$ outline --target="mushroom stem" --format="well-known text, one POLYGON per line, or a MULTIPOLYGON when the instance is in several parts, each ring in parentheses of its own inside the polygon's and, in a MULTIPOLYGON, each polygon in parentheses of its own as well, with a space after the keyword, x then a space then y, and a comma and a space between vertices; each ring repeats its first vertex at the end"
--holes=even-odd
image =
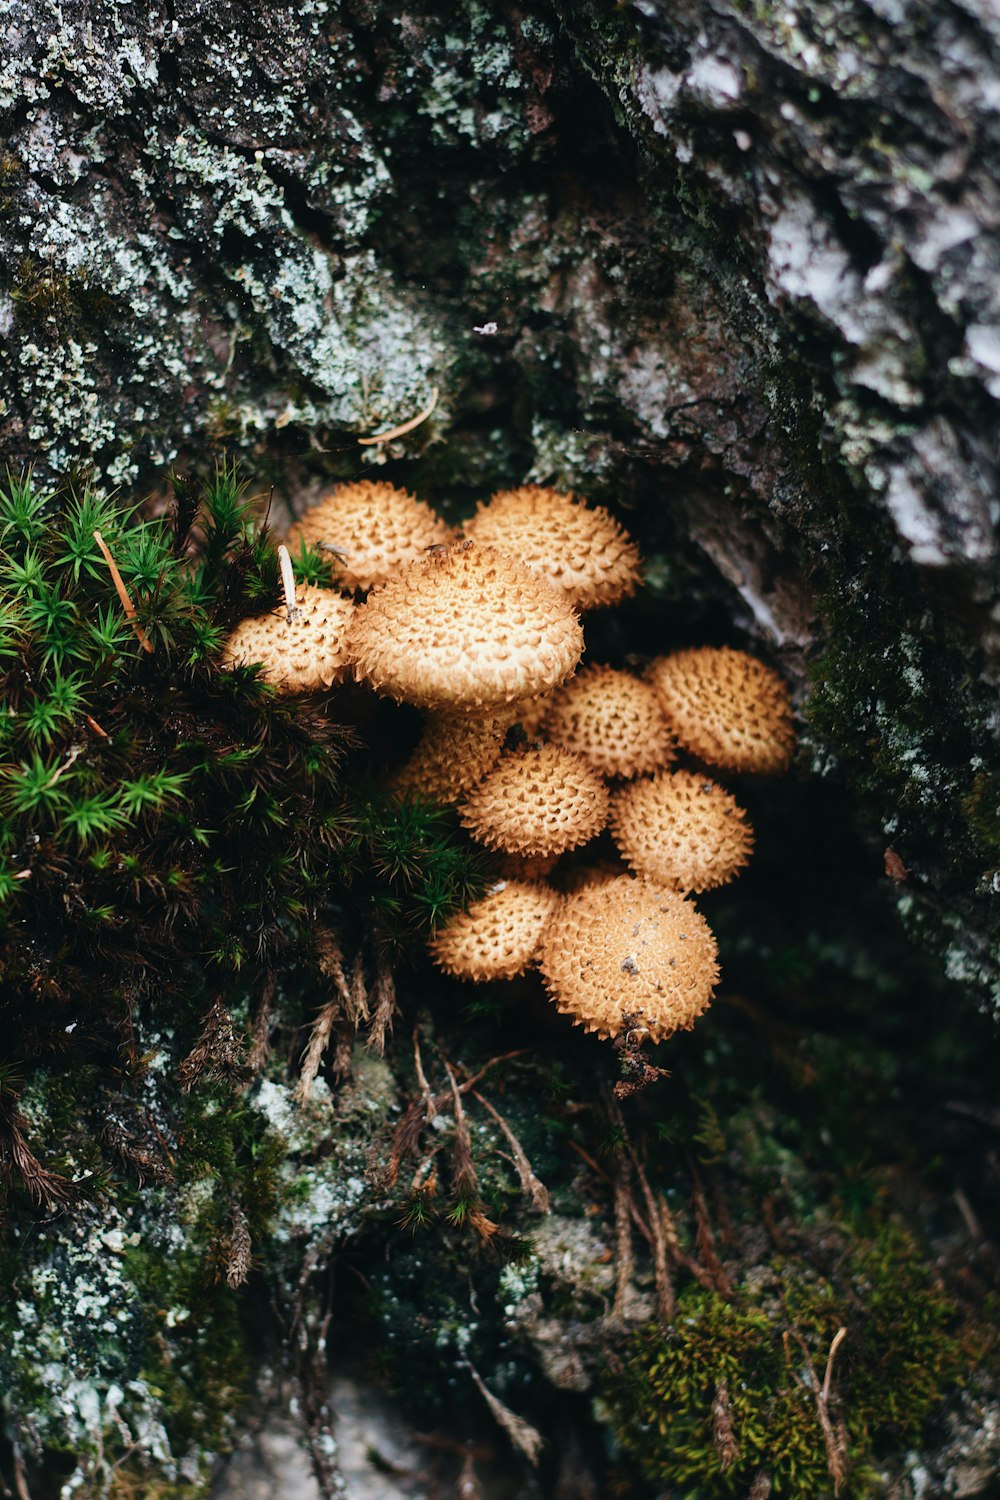
POLYGON ((294 574, 289 549, 284 544, 280 544, 277 550, 282 584, 285 600, 287 615, 287 622, 290 626, 299 614, 296 605, 295 584, 294 574))
POLYGON ((153 645, 137 620, 135 609, 114 559, 100 531, 95 529, 92 535, 110 571, 113 582, 124 611, 140 644, 147 653, 153 653, 153 645))

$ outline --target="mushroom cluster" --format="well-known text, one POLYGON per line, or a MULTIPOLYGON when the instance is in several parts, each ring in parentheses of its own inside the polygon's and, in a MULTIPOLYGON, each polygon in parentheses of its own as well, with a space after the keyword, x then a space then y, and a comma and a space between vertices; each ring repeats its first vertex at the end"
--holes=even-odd
POLYGON ((239 624, 224 648, 232 662, 256 661, 278 691, 315 692, 351 675, 376 693, 415 706, 426 714, 422 739, 391 782, 394 790, 453 806, 474 840, 504 856, 505 879, 433 935, 430 955, 446 973, 476 982, 515 978, 535 964, 558 1010, 602 1038, 638 1034, 656 1041, 690 1027, 710 1002, 719 974, 715 938, 691 897, 731 881, 749 861, 755 839, 749 819, 719 775, 778 773, 789 765, 795 738, 787 687, 776 671, 743 652, 726 648, 692 648, 655 659, 644 673, 593 663, 577 669, 584 647, 581 612, 615 605, 636 592, 642 576, 638 548, 608 512, 561 491, 530 485, 494 495, 457 534, 416 497, 383 482, 342 485, 291 528, 289 543, 327 548, 337 559, 341 590, 287 586, 284 610, 239 624), (606 835, 617 849, 617 865, 587 848, 606 835))

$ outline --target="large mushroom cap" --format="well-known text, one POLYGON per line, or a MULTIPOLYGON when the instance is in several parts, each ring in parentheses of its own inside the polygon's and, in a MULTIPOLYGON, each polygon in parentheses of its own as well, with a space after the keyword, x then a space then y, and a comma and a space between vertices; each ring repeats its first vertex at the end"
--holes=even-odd
POLYGON ((601 832, 607 820, 609 795, 603 781, 578 757, 551 744, 506 752, 485 779, 468 796, 460 809, 460 819, 478 841, 490 848, 525 857, 555 855, 584 844, 601 832))
POLYGON ((706 921, 689 900, 675 892, 629 875, 605 884, 590 885, 566 897, 545 930, 539 947, 539 965, 547 988, 559 1010, 589 1031, 612 1038, 627 1029, 645 1027, 655 1042, 692 1025, 709 1004, 719 975, 716 941, 706 921))
POLYGON ((558 894, 546 885, 507 880, 463 912, 456 914, 431 938, 429 946, 434 962, 448 974, 478 982, 513 978, 525 972, 532 961, 543 931, 560 901, 558 894))
POLYGON ((346 677, 350 663, 346 643, 354 612, 354 604, 335 591, 301 584, 295 591, 296 611, 290 624, 285 607, 265 615, 247 618, 239 622, 222 647, 223 661, 231 666, 262 663, 264 679, 282 692, 310 692, 326 688, 346 677))
POLYGON ((556 685, 572 672, 582 651, 583 639, 580 623, 566 598, 515 560, 469 540, 429 553, 388 580, 357 609, 350 640, 357 679, 368 681, 377 692, 420 706, 469 708, 509 703, 556 685))
POLYGON ((653 771, 669 763, 674 758, 674 740, 653 687, 628 673, 607 666, 589 665, 553 693, 540 730, 552 742, 581 756, 601 775, 625 778, 653 771))
POLYGON ((590 507, 570 494, 539 486, 529 485, 495 494, 490 501, 479 505, 476 515, 463 527, 467 536, 513 555, 565 592, 580 611, 613 604, 635 592, 640 580, 640 556, 637 548, 620 525, 602 507, 590 507))
POLYGON ((683 747, 709 764, 739 772, 776 773, 787 769, 795 743, 788 685, 773 669, 744 652, 729 648, 694 648, 655 660, 649 670, 649 679, 657 693, 666 716, 683 747))
POLYGON ((743 809, 729 792, 704 776, 685 771, 668 772, 622 787, 612 798, 610 826, 617 847, 629 866, 643 876, 683 891, 700 892, 728 883, 746 864, 753 847, 753 832, 743 809))
POLYGON ((309 546, 329 545, 344 559, 336 561, 338 582, 348 589, 368 589, 380 583, 425 551, 428 546, 446 544, 454 538, 454 532, 430 507, 406 491, 384 482, 362 481, 340 485, 291 526, 286 541, 293 553, 302 540, 309 546))
POLYGON ((447 710, 429 714, 421 738, 409 759, 392 778, 391 787, 398 794, 415 793, 443 805, 452 805, 467 791, 479 783, 499 758, 507 731, 512 721, 511 713, 467 714, 447 710))

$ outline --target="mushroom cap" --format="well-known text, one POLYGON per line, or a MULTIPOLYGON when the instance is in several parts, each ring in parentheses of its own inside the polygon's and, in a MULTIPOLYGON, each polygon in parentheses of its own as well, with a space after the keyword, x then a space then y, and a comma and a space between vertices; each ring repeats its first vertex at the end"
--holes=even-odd
POLYGON ((674 891, 633 876, 623 876, 608 883, 588 886, 566 897, 543 933, 537 958, 545 984, 558 1009, 590 1032, 613 1038, 626 1029, 645 1027, 655 1042, 692 1025, 709 1004, 719 976, 716 941, 706 921, 689 900, 674 891))
POLYGON ((684 650, 653 661, 648 674, 673 731, 684 748, 706 762, 728 770, 766 774, 782 772, 788 768, 795 742, 788 684, 772 668, 744 652, 730 648, 705 648, 684 650))
POLYGON ((409 759, 391 779, 391 789, 398 794, 414 793, 445 806, 454 804, 483 778, 499 758, 507 731, 512 721, 511 713, 465 714, 451 709, 428 714, 422 735, 409 759))
POLYGON ((565 592, 580 611, 613 604, 634 593, 640 581, 640 552, 617 521, 603 507, 590 507, 569 493, 530 484, 497 494, 481 505, 464 527, 465 534, 516 557, 565 592))
POLYGON ((610 794, 601 779, 577 756, 550 744, 507 751, 484 780, 468 795, 460 810, 460 820, 478 841, 488 847, 524 857, 554 855, 586 843, 603 830, 607 819, 610 794))
POLYGON ((454 539, 454 531, 427 505, 405 490, 381 481, 360 481, 338 486, 292 525, 285 540, 293 552, 302 540, 312 547, 327 542, 345 557, 338 567, 338 581, 344 588, 366 590, 382 582, 430 546, 445 544, 454 539))
POLYGON ((582 756, 596 771, 605 776, 625 778, 657 770, 674 759, 675 743, 653 687, 627 672, 600 665, 588 665, 552 694, 540 731, 550 741, 582 756))
POLYGON ((656 882, 685 892, 702 892, 730 882, 747 863, 754 844, 753 830, 743 809, 729 792, 704 776, 683 770, 663 772, 621 788, 612 796, 610 827, 617 847, 630 868, 656 882))
POLYGON ((421 556, 372 592, 356 612, 350 639, 355 675, 382 694, 423 707, 486 707, 509 703, 556 685, 572 672, 582 651, 583 637, 578 618, 566 598, 517 561, 469 540, 421 556))
POLYGON ((517 704, 512 706, 515 712, 515 721, 530 741, 539 737, 543 720, 548 710, 552 695, 549 692, 520 700, 517 704))
POLYGON ((524 973, 532 961, 543 931, 559 904, 561 897, 545 884, 509 880, 500 882, 484 897, 453 917, 430 938, 429 948, 434 962, 448 974, 478 982, 496 979, 510 979, 524 973))
POLYGON ((318 691, 346 678, 350 664, 346 643, 355 610, 352 601, 333 590, 309 585, 298 585, 295 592, 296 614, 290 624, 284 606, 268 614, 246 618, 239 622, 223 644, 223 660, 230 666, 263 664, 262 678, 282 693, 318 691))

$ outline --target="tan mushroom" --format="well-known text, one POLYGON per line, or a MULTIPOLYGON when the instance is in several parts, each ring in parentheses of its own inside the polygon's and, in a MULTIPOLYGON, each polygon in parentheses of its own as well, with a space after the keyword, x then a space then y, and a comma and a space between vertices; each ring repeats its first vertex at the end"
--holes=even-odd
POLYGON ((465 534, 517 557, 564 592, 581 611, 616 604, 636 591, 640 580, 640 556, 637 548, 617 521, 603 507, 591 507, 571 494, 540 486, 529 485, 495 494, 464 526, 465 534))
POLYGON ((690 1027, 709 1005, 719 975, 716 941, 706 921, 690 901, 674 891, 629 875, 605 884, 589 886, 565 898, 541 938, 538 960, 544 982, 558 1009, 587 1031, 614 1038, 624 1031, 647 1032, 654 1042, 690 1027))
POLYGON ((409 759, 392 778, 389 788, 400 795, 417 794, 442 805, 452 805, 482 780, 499 758, 507 731, 513 721, 510 712, 479 715, 444 710, 428 714, 421 738, 409 759))
POLYGON ((223 644, 222 652, 223 662, 230 666, 262 664, 264 680, 286 693, 318 691, 344 679, 348 674, 350 663, 346 643, 354 613, 354 604, 336 591, 300 584, 295 590, 295 609, 290 623, 286 607, 240 621, 223 644))
POLYGON ((466 797, 458 816, 476 839, 488 847, 523 857, 555 855, 587 843, 604 829, 608 811, 608 790, 599 777, 578 757, 555 746, 545 745, 506 752, 485 779, 466 797))
POLYGON ((446 544, 454 539, 454 531, 426 504, 404 490, 384 482, 362 481, 340 485, 291 526, 286 541, 294 553, 303 540, 308 546, 329 548, 338 583, 346 588, 366 590, 382 582, 432 546, 446 544))
POLYGON ((745 812, 729 792, 705 776, 681 770, 639 780, 619 789, 612 797, 610 828, 616 844, 627 864, 636 872, 656 882, 687 892, 700 892, 726 884, 747 864, 755 840, 745 812))
POLYGON ((574 670, 584 643, 579 621, 565 597, 513 559, 468 540, 427 554, 385 582, 357 609, 350 639, 355 675, 382 694, 426 708, 488 708, 515 702, 556 685, 574 670))
POLYGON ((583 757, 598 772, 607 777, 626 778, 657 770, 674 759, 675 743, 653 687, 627 672, 600 665, 588 665, 552 694, 540 728, 544 738, 583 757))
POLYGON ((513 978, 524 973, 533 960, 541 935, 561 900, 556 892, 543 884, 509 880, 501 882, 487 895, 450 919, 430 940, 430 951, 435 963, 448 974, 478 982, 513 978))
POLYGON ((693 648, 653 661, 648 674, 669 722, 681 745, 707 763, 732 771, 774 774, 788 769, 795 742, 788 684, 772 669, 747 653, 729 648, 693 648))

